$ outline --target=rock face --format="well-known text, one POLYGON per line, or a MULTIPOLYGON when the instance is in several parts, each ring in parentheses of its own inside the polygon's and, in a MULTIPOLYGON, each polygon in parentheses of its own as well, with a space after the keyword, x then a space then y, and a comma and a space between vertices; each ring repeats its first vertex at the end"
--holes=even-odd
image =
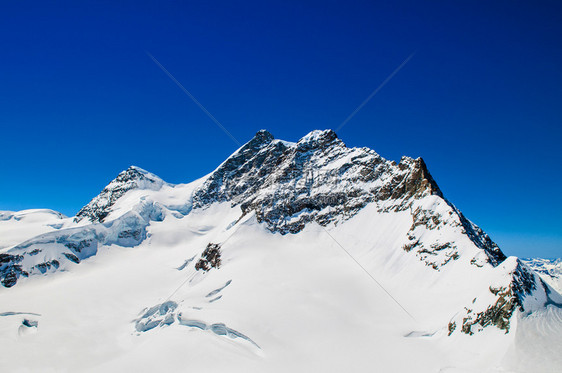
POLYGON ((298 233, 308 221, 316 221, 323 225, 351 217, 369 203, 388 200, 393 202, 388 209, 404 210, 409 208, 411 199, 433 194, 442 195, 421 158, 415 159, 404 157, 399 164, 384 159, 370 149, 347 148, 332 130, 314 131, 295 144, 274 140, 272 135, 265 131, 259 131, 252 140, 220 166, 194 195, 194 207, 204 207, 213 201, 231 201, 233 205, 240 205, 243 213, 255 211, 259 221, 266 223, 270 230, 282 233, 298 233))
POLYGON ((20 276, 29 276, 28 272, 24 271, 20 263, 24 258, 20 255, 14 255, 4 253, 0 255, 0 266, 1 282, 3 286, 7 287, 11 287, 16 284, 17 280, 20 276))

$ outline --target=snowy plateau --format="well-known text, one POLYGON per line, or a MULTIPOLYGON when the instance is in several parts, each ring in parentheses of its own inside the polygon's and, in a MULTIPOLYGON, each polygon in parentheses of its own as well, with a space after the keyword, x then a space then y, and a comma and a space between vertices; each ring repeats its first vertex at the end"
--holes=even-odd
POLYGON ((331 131, 313 131, 295 143, 278 140, 263 129, 207 176, 187 184, 172 185, 135 165, 122 172, 72 218, 50 210, 0 211, 0 372, 134 372, 186 371, 203 372, 562 372, 562 307, 560 262, 507 258, 489 236, 467 218, 445 198, 422 159, 402 158, 399 163, 385 159, 369 148, 349 148, 331 131))

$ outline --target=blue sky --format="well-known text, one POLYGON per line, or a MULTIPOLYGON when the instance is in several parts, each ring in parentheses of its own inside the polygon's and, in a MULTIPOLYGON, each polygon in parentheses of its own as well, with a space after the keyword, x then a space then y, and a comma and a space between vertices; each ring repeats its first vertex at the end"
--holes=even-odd
POLYGON ((370 1, 196 2, 42 2, 19 1, 3 4, 0 20, 0 126, 2 133, 0 209, 51 208, 72 216, 122 170, 134 163, 173 183, 188 182, 209 173, 237 147, 146 55, 151 53, 242 143, 250 139, 257 130, 265 128, 281 139, 296 140, 313 129, 336 128, 409 54, 416 54, 338 134, 348 146, 369 146, 386 158, 398 160, 401 155, 422 156, 446 196, 471 219, 491 235, 508 255, 562 257, 562 181, 560 144, 562 139, 562 5, 556 1, 478 1, 382 2, 370 1))

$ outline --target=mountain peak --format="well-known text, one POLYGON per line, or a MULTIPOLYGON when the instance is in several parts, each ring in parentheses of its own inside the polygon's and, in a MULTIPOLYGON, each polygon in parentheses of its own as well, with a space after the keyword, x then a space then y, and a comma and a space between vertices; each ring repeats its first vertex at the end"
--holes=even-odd
POLYGON ((431 175, 423 158, 419 157, 415 159, 405 156, 403 156, 398 166, 401 169, 412 169, 410 181, 407 185, 412 192, 423 190, 422 191, 426 190, 431 194, 437 195, 443 198, 443 194, 435 181, 431 175))
POLYGON ((133 172, 137 172, 143 174, 150 174, 149 172, 137 166, 133 165, 131 165, 125 170, 121 172, 128 172, 126 171, 133 172))
POLYGON ((325 147, 335 142, 336 140, 343 144, 338 138, 335 132, 330 129, 325 130, 316 130, 312 131, 300 139, 297 144, 297 147, 302 150, 307 150, 325 147))
POLYGON ((254 148, 258 148, 269 143, 274 140, 274 136, 269 132, 266 130, 261 129, 257 132, 252 139, 243 146, 242 149, 254 148))
POLYGON ((78 222, 86 218, 92 222, 103 222, 112 209, 116 202, 127 192, 134 189, 140 189, 159 190, 165 183, 161 178, 139 167, 132 165, 127 169, 119 173, 117 177, 113 180, 102 190, 100 194, 93 199, 76 214, 75 222, 78 222))
POLYGON ((255 134, 254 139, 258 139, 263 141, 265 142, 269 142, 274 139, 274 136, 268 131, 264 129, 261 129, 255 134))
POLYGON ((123 179, 131 180, 133 179, 140 180, 146 180, 150 182, 162 182, 162 179, 156 175, 137 166, 132 165, 125 170, 120 173, 114 181, 127 181, 123 179))
POLYGON ((259 221, 264 221, 271 230, 283 233, 295 233, 300 231, 308 221, 316 221, 323 225, 341 220, 345 220, 354 215, 368 203, 387 200, 395 201, 396 208, 407 209, 412 197, 417 198, 433 194, 441 196, 441 192, 430 175, 422 159, 403 158, 400 164, 386 160, 368 148, 347 148, 332 129, 311 131, 295 144, 272 140, 273 136, 266 131, 259 131, 254 138, 225 161, 194 194, 194 207, 203 207, 215 202, 229 201, 234 205, 239 204, 244 214, 254 210, 259 221))

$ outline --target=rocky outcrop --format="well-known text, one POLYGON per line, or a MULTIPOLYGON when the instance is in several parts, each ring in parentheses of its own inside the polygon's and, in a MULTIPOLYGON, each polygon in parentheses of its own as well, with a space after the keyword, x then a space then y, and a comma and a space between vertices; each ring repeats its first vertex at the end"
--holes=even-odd
POLYGON ((28 277, 29 273, 22 269, 21 263, 23 259, 24 259, 22 255, 15 255, 3 253, 0 256, 0 282, 3 286, 7 287, 11 287, 15 285, 17 280, 20 276, 28 277))
POLYGON ((219 244, 209 243, 203 252, 199 260, 196 262, 195 267, 196 270, 201 270, 205 272, 210 270, 212 268, 219 268, 221 264, 221 253, 219 244))

